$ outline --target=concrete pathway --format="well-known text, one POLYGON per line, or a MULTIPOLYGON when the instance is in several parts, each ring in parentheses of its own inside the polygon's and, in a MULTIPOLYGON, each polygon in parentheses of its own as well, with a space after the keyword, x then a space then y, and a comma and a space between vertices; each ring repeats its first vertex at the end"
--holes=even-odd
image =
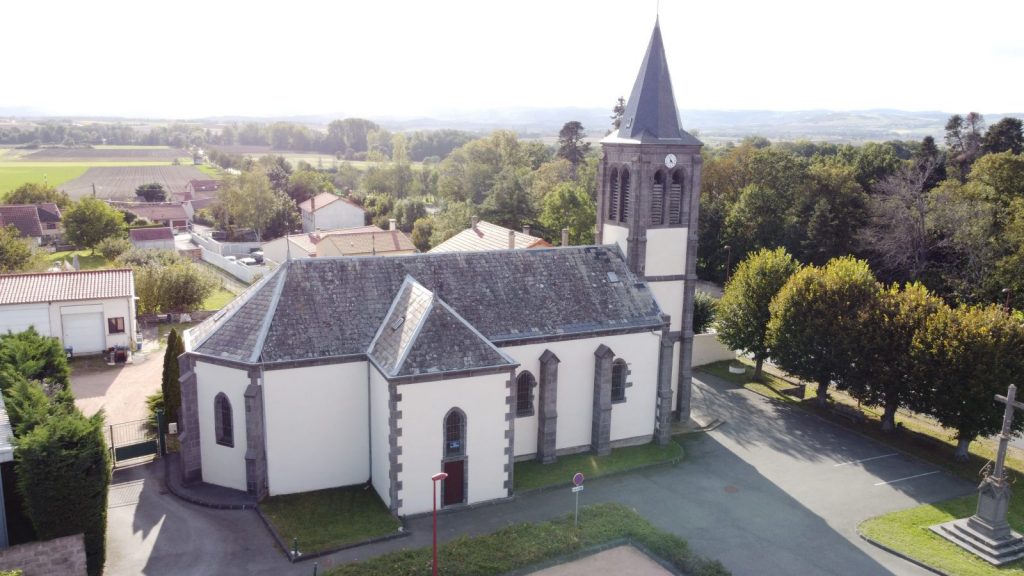
POLYGON ((76 399, 75 404, 87 415, 91 415, 103 408, 106 422, 110 424, 147 418, 146 397, 160 390, 161 383, 163 358, 165 349, 156 348, 146 353, 134 355, 134 363, 114 366, 108 366, 95 357, 84 358, 72 366, 71 386, 76 399))
MULTIPOLYGON (((581 504, 616 501, 635 508, 655 525, 687 539, 695 552, 720 560, 736 575, 754 574, 921 575, 930 573, 859 540, 855 528, 862 520, 886 512, 973 492, 973 485, 790 406, 782 405, 702 374, 694 389, 695 416, 704 423, 720 417, 726 423, 710 433, 693 435, 685 442, 686 460, 678 466, 652 468, 609 478, 589 480, 581 504)), ((253 511, 226 512, 194 507, 163 493, 156 463, 134 476, 118 470, 112 490, 137 491, 139 498, 112 509, 108 522, 108 574, 265 574, 306 575, 312 573, 312 562, 289 564, 275 547, 253 511)), ((516 522, 544 520, 571 512, 573 500, 568 489, 522 495, 509 502, 442 515, 439 520, 440 540, 489 533, 516 522)), ((408 520, 409 537, 344 551, 318 559, 320 570, 399 549, 431 545, 430 517, 408 520)))
POLYGON ((533 576, 619 576, 625 574, 632 576, 673 576, 670 572, 649 557, 632 546, 624 545, 560 565, 533 572, 533 576))

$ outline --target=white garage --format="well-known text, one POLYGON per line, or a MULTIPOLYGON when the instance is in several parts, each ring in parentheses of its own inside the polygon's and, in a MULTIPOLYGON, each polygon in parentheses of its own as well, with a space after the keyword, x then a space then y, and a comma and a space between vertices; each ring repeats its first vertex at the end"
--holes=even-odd
POLYGON ((35 327, 36 331, 43 335, 50 336, 51 332, 50 327, 49 304, 29 304, 8 306, 0 310, 0 334, 9 332, 16 333, 21 332, 31 327, 35 327))
POLYGON ((75 354, 84 354, 100 352, 106 348, 106 336, 104 326, 103 305, 89 305, 87 306, 64 306, 60 309, 62 329, 62 339, 65 347, 73 348, 75 354))
POLYGON ((0 333, 23 331, 32 326, 41 334, 59 338, 64 347, 71 347, 76 355, 98 353, 113 347, 131 348, 136 339, 135 295, 132 271, 128 269, 0 275, 0 333))

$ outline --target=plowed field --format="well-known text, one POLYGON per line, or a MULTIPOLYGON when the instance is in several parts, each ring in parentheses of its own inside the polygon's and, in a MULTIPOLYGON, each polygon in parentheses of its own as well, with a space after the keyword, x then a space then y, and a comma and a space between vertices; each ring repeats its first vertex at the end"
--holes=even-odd
POLYGON ((135 189, 140 185, 154 182, 163 184, 170 195, 183 192, 188 182, 193 179, 209 179, 210 177, 195 167, 189 166, 143 166, 139 167, 92 167, 79 177, 61 184, 58 188, 68 193, 74 200, 92 195, 94 183, 97 198, 127 200, 136 200, 135 189))
POLYGON ((140 162, 165 160, 169 163, 178 158, 190 158, 191 154, 185 150, 165 147, 153 147, 143 148, 48 148, 24 155, 19 160, 24 161, 61 162, 83 161, 123 162, 140 162))

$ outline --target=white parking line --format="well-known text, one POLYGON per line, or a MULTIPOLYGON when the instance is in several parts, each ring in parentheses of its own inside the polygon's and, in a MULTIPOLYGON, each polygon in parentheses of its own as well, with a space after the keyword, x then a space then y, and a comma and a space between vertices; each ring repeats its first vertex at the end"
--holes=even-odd
POLYGON ((880 486, 894 483, 917 478, 931 475, 939 473, 941 471, 931 471, 933 472, 924 473, 911 476, 888 481, 876 483, 875 482, 874 486, 880 486))
POLYGON ((898 455, 898 453, 892 453, 883 455, 871 457, 853 461, 836 464, 835 463, 834 467, 840 467, 853 464, 856 464, 869 461, 898 455))

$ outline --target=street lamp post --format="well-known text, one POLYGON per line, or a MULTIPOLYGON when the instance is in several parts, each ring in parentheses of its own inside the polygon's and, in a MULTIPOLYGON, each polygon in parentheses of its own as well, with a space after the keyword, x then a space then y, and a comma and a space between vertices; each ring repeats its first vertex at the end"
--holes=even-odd
POLYGON ((433 576, 438 576, 438 559, 437 536, 437 482, 447 478, 447 473, 440 472, 432 476, 433 488, 433 553, 432 572, 433 576))
POLYGON ((1005 296, 1004 305, 1004 309, 1007 314, 1009 314, 1011 309, 1010 306, 1012 298, 1012 289, 1008 288, 1003 288, 1002 292, 1005 296))

